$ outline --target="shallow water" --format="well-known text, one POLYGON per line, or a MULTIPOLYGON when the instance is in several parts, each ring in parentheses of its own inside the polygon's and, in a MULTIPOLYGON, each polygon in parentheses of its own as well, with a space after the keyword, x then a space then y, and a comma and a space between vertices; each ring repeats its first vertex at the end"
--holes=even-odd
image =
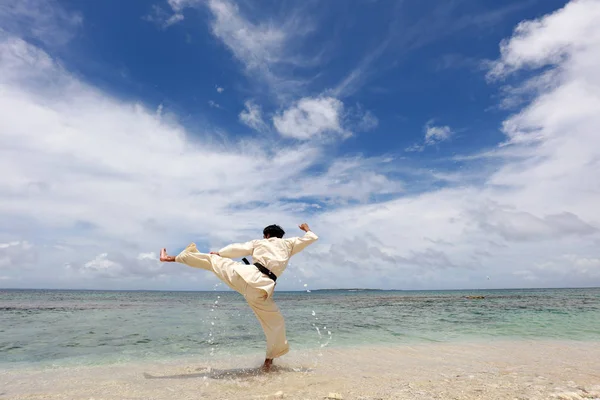
MULTIPOLYGON (((230 292, 63 291, 59 290, 0 290, 0 364, 2 368, 16 367, 34 363, 53 365, 84 365, 145 360, 165 360, 183 357, 212 355, 216 357, 264 352, 264 336, 253 313, 239 294, 230 292)), ((276 292, 275 298, 286 319, 288 338, 293 350, 433 342, 485 341, 503 339, 548 339, 594 341, 600 340, 600 289, 538 289, 532 290, 449 291, 340 291, 276 292), (466 299, 471 295, 485 296, 485 299, 466 299)))

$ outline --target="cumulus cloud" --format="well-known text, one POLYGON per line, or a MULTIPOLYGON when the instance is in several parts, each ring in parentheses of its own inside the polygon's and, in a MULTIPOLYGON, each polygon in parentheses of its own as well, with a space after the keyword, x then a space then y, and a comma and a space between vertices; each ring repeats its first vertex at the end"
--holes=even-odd
POLYGON ((564 8, 557 12, 534 20, 523 21, 516 27, 513 35, 510 39, 501 43, 501 58, 494 63, 488 75, 491 78, 502 78, 524 68, 535 69, 549 65, 558 65, 572 62, 568 57, 576 54, 580 57, 588 58, 593 55, 585 51, 598 46, 598 36, 597 19, 600 12, 600 4, 595 0, 578 0, 569 2, 564 8))
POLYGON ((342 115, 344 107, 342 102, 332 97, 320 97, 318 98, 303 98, 291 107, 273 117, 273 123, 278 132, 283 136, 300 140, 305 140, 320 136, 329 133, 343 136, 348 135, 348 132, 342 128, 342 115))

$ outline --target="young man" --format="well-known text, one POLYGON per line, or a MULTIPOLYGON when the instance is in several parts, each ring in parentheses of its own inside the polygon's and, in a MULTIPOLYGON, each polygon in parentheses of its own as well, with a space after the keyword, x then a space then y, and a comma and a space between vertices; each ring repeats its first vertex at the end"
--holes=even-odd
POLYGON ((312 232, 305 222, 298 227, 306 233, 301 237, 295 237, 283 239, 285 233, 282 228, 277 225, 266 226, 263 231, 263 239, 254 240, 244 243, 231 244, 216 252, 202 253, 197 250, 196 246, 193 242, 177 256, 168 256, 165 248, 161 250, 160 261, 165 262, 177 262, 193 267, 212 271, 231 288, 243 295, 257 317, 264 331, 267 343, 266 358, 262 367, 264 371, 269 371, 274 358, 281 357, 289 351, 289 346, 287 340, 284 319, 273 299, 273 293, 277 279, 287 267, 290 258, 318 239, 317 235, 312 232), (253 264, 247 265, 230 259, 252 256, 253 264))

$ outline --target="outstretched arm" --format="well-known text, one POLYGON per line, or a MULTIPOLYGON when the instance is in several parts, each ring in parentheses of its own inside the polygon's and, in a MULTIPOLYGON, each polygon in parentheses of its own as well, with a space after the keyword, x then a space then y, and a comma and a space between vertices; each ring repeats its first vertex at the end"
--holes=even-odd
POLYGON ((231 244, 223 248, 217 252, 212 254, 217 254, 222 257, 229 258, 236 258, 253 255, 252 254, 255 245, 255 241, 251 241, 244 243, 237 243, 231 244))
POLYGON ((319 238, 316 234, 310 230, 309 226, 305 223, 303 223, 298 227, 306 233, 301 237, 295 237, 287 239, 291 244, 292 248, 291 255, 294 255, 301 251, 309 245, 315 242, 319 238))

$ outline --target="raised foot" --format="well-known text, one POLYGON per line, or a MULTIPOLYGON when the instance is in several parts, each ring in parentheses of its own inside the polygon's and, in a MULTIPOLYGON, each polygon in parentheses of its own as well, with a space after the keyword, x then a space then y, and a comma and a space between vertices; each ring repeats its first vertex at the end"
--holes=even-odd
POLYGON ((161 262, 173 262, 175 261, 175 257, 167 255, 166 248, 162 248, 160 254, 160 258, 159 258, 161 262))

